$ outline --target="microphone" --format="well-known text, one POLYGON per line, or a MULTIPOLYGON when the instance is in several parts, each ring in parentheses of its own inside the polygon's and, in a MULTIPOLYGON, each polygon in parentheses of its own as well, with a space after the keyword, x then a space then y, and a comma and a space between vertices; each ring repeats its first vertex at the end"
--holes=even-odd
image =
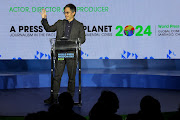
POLYGON ((62 40, 67 40, 69 39, 65 36, 64 27, 64 21, 66 20, 63 20, 63 33, 61 38, 59 39, 62 40))

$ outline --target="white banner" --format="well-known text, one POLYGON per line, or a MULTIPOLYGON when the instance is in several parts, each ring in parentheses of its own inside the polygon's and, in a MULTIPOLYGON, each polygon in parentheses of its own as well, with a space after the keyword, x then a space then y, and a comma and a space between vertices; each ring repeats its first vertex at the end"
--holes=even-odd
POLYGON ((83 23, 86 35, 86 41, 82 46, 82 58, 85 59, 180 59, 180 18, 179 14, 180 8, 180 0, 173 0, 173 2, 169 0, 96 0, 95 2, 91 0, 50 0, 2 0, 0 6, 0 12, 1 16, 0 23, 0 59, 50 59, 50 45, 49 38, 56 38, 56 32, 46 32, 41 24, 41 17, 40 13, 41 9, 45 8, 47 12, 47 18, 50 25, 53 25, 58 19, 65 19, 63 12, 63 8, 66 4, 73 3, 77 8, 75 19, 83 23))

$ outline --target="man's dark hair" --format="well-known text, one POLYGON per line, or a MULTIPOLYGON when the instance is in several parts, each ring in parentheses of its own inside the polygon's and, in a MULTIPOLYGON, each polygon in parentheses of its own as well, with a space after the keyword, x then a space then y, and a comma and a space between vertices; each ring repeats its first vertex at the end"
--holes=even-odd
MULTIPOLYGON (((66 7, 69 7, 72 12, 75 12, 76 15, 76 6, 73 4, 68 4, 64 7, 64 11, 66 7)), ((75 16, 75 15, 74 14, 74 16, 75 16)))

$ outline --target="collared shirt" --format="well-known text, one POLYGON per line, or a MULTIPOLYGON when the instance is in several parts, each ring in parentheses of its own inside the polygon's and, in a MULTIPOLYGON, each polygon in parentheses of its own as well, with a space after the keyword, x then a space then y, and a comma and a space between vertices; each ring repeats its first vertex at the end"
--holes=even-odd
POLYGON ((72 27, 74 20, 74 18, 70 23, 67 19, 66 22, 65 31, 64 35, 65 33, 65 38, 66 36, 69 40, 70 36, 70 35, 72 27))

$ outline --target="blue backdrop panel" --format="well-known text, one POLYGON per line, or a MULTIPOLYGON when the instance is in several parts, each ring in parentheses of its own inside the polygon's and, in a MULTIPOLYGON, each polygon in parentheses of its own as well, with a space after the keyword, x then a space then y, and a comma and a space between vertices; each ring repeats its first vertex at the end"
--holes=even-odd
MULTIPOLYGON (((82 59, 82 87, 128 87, 147 88, 151 88, 174 89, 180 89, 180 75, 179 73, 180 69, 179 64, 180 66, 180 60, 93 60, 88 60, 82 59), (141 72, 146 71, 148 72, 141 72)), ((1 60, 0 63, 1 67, 0 68, 1 73, 0 76, 0 89, 6 89, 27 88, 31 88, 50 87, 51 82, 50 65, 50 60, 1 60)), ((68 79, 67 70, 66 68, 62 77, 61 86, 63 87, 67 87, 68 79)), ((76 76, 76 86, 78 86, 78 73, 76 76)))

